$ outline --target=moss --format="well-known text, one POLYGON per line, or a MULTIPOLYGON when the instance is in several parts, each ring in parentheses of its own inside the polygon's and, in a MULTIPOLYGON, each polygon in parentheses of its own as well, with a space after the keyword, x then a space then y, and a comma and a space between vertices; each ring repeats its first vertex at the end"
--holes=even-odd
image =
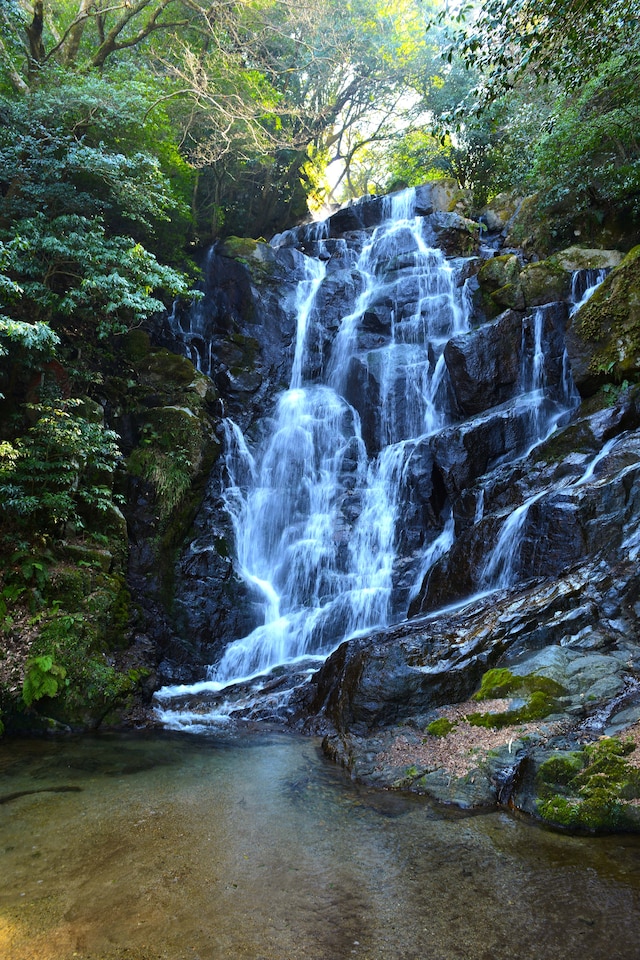
POLYGON ((486 261, 478 272, 478 281, 480 286, 482 306, 486 314, 490 318, 496 316, 507 307, 518 309, 524 309, 524 300, 519 282, 519 278, 521 269, 519 260, 514 254, 498 256, 486 261))
POLYGON ((584 762, 584 756, 582 752, 558 752, 545 760, 540 766, 537 776, 538 791, 548 791, 549 786, 560 787, 568 786, 582 767, 584 762))
POLYGON ((635 808, 628 802, 640 798, 640 770, 625 759, 635 748, 633 741, 621 741, 616 738, 603 738, 585 747, 581 752, 568 756, 564 765, 558 768, 547 761, 541 765, 538 777, 539 789, 543 796, 537 803, 538 813, 543 819, 556 825, 598 832, 623 829, 640 831, 640 819, 635 808), (563 788, 547 796, 549 785, 563 788), (557 778, 562 776, 564 783, 557 778))
POLYGON ((520 276, 520 281, 526 306, 530 307, 554 301, 566 300, 571 294, 571 272, 564 269, 551 258, 537 263, 530 264, 524 268, 520 276))
POLYGON ((219 450, 219 444, 210 436, 208 421, 196 415, 189 408, 173 407, 164 407, 148 410, 139 446, 132 451, 127 462, 129 472, 148 481, 153 486, 161 520, 166 521, 183 501, 190 490, 193 478, 201 471, 209 446, 219 450))
POLYGON ((520 264, 518 258, 512 254, 508 254, 495 257, 486 261, 478 272, 478 279, 479 283, 488 289, 494 291, 504 286, 505 284, 517 282, 520 272, 520 264))
POLYGON ((472 713, 465 718, 471 725, 489 728, 500 728, 515 724, 540 720, 553 713, 557 706, 557 698, 566 692, 563 686, 552 679, 534 673, 522 676, 516 675, 506 668, 494 668, 486 673, 482 678, 480 690, 474 694, 473 699, 478 701, 509 696, 518 696, 526 699, 522 705, 514 709, 502 712, 472 713))
POLYGON ((122 339, 121 345, 124 356, 134 364, 138 364, 147 359, 151 352, 151 345, 149 336, 147 332, 141 329, 134 329, 125 334, 122 339))
MULTIPOLYGON (((548 463, 561 463, 572 453, 577 451, 594 452, 597 448, 597 442, 586 420, 581 420, 566 427, 552 434, 550 438, 538 447, 535 452, 535 456, 541 461, 548 463)), ((602 408, 606 405, 605 398, 602 398, 602 408)), ((595 409, 601 409, 600 405, 595 409)))
POLYGON ((225 239, 219 247, 218 252, 223 256, 233 259, 249 268, 253 280, 258 283, 270 280, 273 276, 277 261, 276 255, 270 245, 262 239, 256 240, 249 238, 243 238, 232 236, 225 239))
POLYGON ((508 668, 493 668, 485 673, 481 681, 480 689, 473 695, 473 699, 479 701, 494 698, 499 698, 511 693, 523 692, 529 694, 542 693, 551 697, 561 696, 566 692, 564 687, 552 679, 538 674, 517 675, 512 673, 508 668))
POLYGON ((491 300, 496 306, 499 312, 506 308, 517 310, 524 310, 526 305, 523 291, 520 282, 506 284, 491 294, 491 300))
POLYGON ((426 732, 431 735, 437 737, 445 737, 458 725, 445 717, 440 717, 429 724, 426 729, 426 732))
POLYGON ((151 354, 146 365, 147 371, 150 376, 164 384, 168 383, 175 386, 188 385, 193 381, 195 374, 193 364, 185 357, 165 349, 161 349, 151 354))
POLYGON ((619 382, 626 378, 633 378, 640 373, 640 245, 630 251, 617 269, 613 270, 578 313, 572 326, 572 331, 583 343, 592 346, 588 369, 592 375, 605 375, 614 382, 619 382))
POLYGON ((219 253, 223 256, 235 259, 246 260, 254 255, 258 247, 258 241, 250 238, 241 238, 236 236, 232 236, 225 239, 219 247, 219 253))

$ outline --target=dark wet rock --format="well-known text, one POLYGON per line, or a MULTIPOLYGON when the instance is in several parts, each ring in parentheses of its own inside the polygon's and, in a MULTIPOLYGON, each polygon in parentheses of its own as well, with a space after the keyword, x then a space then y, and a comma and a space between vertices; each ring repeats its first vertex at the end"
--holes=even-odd
POLYGON ((509 311, 493 322, 477 328, 469 333, 450 339, 445 348, 445 359, 457 405, 463 414, 470 416, 502 403, 512 396, 520 378, 522 361, 521 350, 521 340, 522 320, 520 315, 509 311))
POLYGON ((479 244, 479 228, 476 222, 465 218, 456 213, 435 213, 427 220, 427 233, 433 237, 437 246, 441 248, 446 256, 456 257, 461 256, 470 256, 477 253, 479 244))

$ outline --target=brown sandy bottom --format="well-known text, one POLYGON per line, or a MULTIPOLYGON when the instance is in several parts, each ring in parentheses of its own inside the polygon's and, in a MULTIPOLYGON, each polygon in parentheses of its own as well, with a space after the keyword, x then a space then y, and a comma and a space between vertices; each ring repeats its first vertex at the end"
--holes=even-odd
POLYGON ((340 960, 575 960, 636 960, 640 899, 640 843, 637 838, 576 838, 543 831, 501 812, 480 816, 443 815, 421 798, 372 791, 351 784, 321 757, 316 742, 273 734, 225 743, 178 736, 112 737, 60 742, 9 742, 0 744, 0 956, 5 960, 300 960, 340 960))

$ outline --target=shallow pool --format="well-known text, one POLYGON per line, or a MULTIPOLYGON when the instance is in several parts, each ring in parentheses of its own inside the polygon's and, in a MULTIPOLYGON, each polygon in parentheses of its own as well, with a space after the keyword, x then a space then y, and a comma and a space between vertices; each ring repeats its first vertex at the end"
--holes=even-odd
POLYGON ((181 735, 103 736, 70 741, 0 741, 0 956, 5 960, 206 960, 303 960, 613 960, 636 960, 640 954, 640 838, 575 838, 548 832, 501 812, 472 816, 438 810, 424 800, 358 788, 322 757, 316 742, 275 732, 217 740, 181 735))

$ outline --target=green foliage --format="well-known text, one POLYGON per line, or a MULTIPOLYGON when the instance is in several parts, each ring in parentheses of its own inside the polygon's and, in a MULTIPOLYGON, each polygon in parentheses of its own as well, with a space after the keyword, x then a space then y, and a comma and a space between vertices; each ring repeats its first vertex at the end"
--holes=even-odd
POLYGON ((52 531, 68 521, 82 527, 82 514, 87 509, 104 513, 113 503, 112 491, 101 478, 112 474, 120 458, 116 434, 100 424, 89 422, 74 412, 82 401, 46 401, 30 407, 38 418, 32 427, 12 444, 7 442, 0 444, 0 495, 3 499, 6 515, 15 525, 52 531))
POLYGON ((637 134, 640 117, 640 42, 623 56, 614 57, 603 65, 577 95, 569 95, 559 102, 552 128, 537 144, 530 180, 540 190, 544 210, 564 210, 566 219, 573 223, 576 215, 602 220, 607 213, 615 211, 619 217, 631 217, 640 223, 640 145, 637 134))
POLYGON ((26 667, 22 696, 25 704, 29 707, 36 701, 46 697, 52 698, 57 696, 63 687, 66 676, 66 670, 61 666, 55 663, 52 655, 44 655, 36 657, 29 661, 26 667))
MULTIPOLYGON (((39 626, 39 632, 32 649, 37 653, 28 663, 23 690, 23 699, 27 707, 45 697, 56 699, 56 703, 46 705, 47 714, 71 723, 98 722, 115 704, 134 690, 141 677, 140 671, 120 672, 107 661, 99 648, 102 632, 100 621, 90 609, 80 613, 63 612, 55 607, 43 613, 39 626)), ((110 578, 105 578, 104 587, 100 586, 99 579, 92 584, 90 596, 96 599, 103 592, 106 600, 115 596, 110 578)), ((113 606, 108 605, 101 611, 101 617, 109 617, 113 606)))
POLYGON ((0 356, 8 355, 10 346, 19 346, 28 357, 40 360, 52 357, 56 346, 59 344, 59 338, 50 328, 47 324, 40 322, 34 324, 0 317, 0 356))
MULTIPOLYGON (((454 22, 448 24, 449 39, 448 56, 461 55, 467 64, 480 70, 485 78, 485 99, 510 88, 525 75, 531 75, 539 82, 556 81, 566 87, 576 87, 589 78, 602 62, 635 40, 638 30, 638 13, 636 0, 612 0, 604 5, 596 0, 487 0, 481 5, 470 3, 462 4, 454 22)), ((434 21, 447 22, 448 12, 446 8, 434 21)))
MULTIPOLYGON (((73 319, 73 330, 80 325, 96 326, 99 337, 124 331, 164 308, 162 297, 186 291, 186 281, 180 273, 162 264, 143 244, 153 242, 158 249, 158 231, 163 223, 171 224, 174 245, 188 222, 188 211, 178 191, 187 186, 183 173, 187 166, 180 159, 165 122, 147 122, 145 116, 152 100, 141 84, 91 77, 73 78, 60 74, 48 78, 49 83, 21 98, 0 98, 0 176, 6 185, 0 234, 1 293, 14 321, 61 323, 73 319)), ((36 325, 37 340, 44 345, 46 327, 36 325)), ((15 339, 20 330, 14 326, 8 332, 15 339)))

